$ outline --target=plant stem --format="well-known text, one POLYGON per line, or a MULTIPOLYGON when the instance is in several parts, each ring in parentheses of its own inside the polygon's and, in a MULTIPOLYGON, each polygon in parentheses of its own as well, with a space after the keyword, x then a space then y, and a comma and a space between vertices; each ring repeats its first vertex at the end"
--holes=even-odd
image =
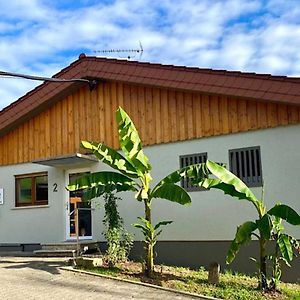
MULTIPOLYGON (((146 259, 145 272, 147 277, 152 277, 154 269, 153 254, 153 245, 152 241, 149 241, 145 243, 146 255, 146 259)), ((150 199, 144 199, 145 209, 145 219, 151 223, 151 204, 149 200, 150 199)))
POLYGON ((259 244, 260 242, 260 284, 259 282, 260 287, 262 290, 266 290, 268 289, 267 278, 267 263, 266 248, 267 242, 264 238, 260 237, 259 244))
POLYGON ((279 258, 279 246, 277 242, 278 235, 275 238, 275 249, 273 261, 273 269, 272 280, 270 288, 271 290, 276 291, 277 287, 277 285, 279 282, 281 278, 281 268, 279 258))

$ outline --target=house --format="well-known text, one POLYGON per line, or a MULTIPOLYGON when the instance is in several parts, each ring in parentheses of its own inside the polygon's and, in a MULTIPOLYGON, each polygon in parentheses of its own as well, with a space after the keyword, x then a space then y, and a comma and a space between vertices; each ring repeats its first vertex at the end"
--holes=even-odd
MULTIPOLYGON (((96 86, 75 82, 58 83, 45 82, 2 110, 0 114, 0 234, 0 244, 21 244, 28 249, 39 244, 73 241, 78 233, 81 240, 103 241, 101 220, 103 212, 100 201, 92 206, 93 210, 82 210, 78 221, 73 215, 77 207, 90 207, 82 202, 80 193, 69 194, 65 188, 69 181, 87 172, 108 168, 80 149, 80 140, 102 141, 118 150, 117 126, 114 115, 118 106, 124 107, 135 123, 153 167, 152 175, 155 182, 181 166, 209 159, 224 163, 250 186, 257 195, 261 196, 263 184, 267 207, 281 201, 300 211, 299 183, 300 155, 300 78, 183 67, 103 58, 89 57, 82 54, 77 60, 54 76, 58 78, 85 78, 97 81, 96 86)), ((217 261, 223 265, 226 252, 239 224, 255 218, 255 212, 250 203, 230 198, 217 191, 208 191, 190 186, 190 182, 182 181, 182 185, 192 193, 192 206, 181 206, 158 198, 153 201, 153 221, 174 220, 173 224, 166 227, 156 248, 158 262, 188 265, 195 267, 217 261)), ((124 193, 119 203, 120 211, 128 228, 135 233, 136 245, 136 257, 142 236, 130 226, 143 212, 143 208, 130 193, 124 193)), ((231 267, 243 271, 253 271, 255 267, 248 256, 255 256, 258 245, 254 242, 242 250, 231 267)), ((285 276, 290 280, 299 280, 299 258, 285 276)), ((300 229, 287 227, 290 233, 300 239, 300 229)))

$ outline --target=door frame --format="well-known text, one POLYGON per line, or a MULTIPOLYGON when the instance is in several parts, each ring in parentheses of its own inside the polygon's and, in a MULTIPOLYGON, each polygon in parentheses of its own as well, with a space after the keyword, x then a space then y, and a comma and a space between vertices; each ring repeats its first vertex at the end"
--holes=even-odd
MULTIPOLYGON (((66 188, 65 190, 65 205, 66 209, 65 220, 66 221, 65 225, 65 235, 66 241, 76 241, 78 237, 74 236, 76 237, 70 235, 70 217, 69 215, 70 211, 69 192, 66 188)), ((65 185, 66 187, 69 183, 69 175, 72 174, 80 173, 91 172, 91 168, 85 167, 87 168, 70 169, 65 171, 65 185)), ((79 236, 79 240, 92 240, 93 238, 93 222, 92 224, 93 218, 93 214, 91 209, 91 231, 92 235, 90 236, 79 236)))

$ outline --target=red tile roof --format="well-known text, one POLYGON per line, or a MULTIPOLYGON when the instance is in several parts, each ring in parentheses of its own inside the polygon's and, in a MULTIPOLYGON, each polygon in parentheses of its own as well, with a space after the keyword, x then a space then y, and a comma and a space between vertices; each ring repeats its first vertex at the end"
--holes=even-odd
MULTIPOLYGON (((281 76, 274 76, 267 74, 244 73, 232 71, 205 69, 191 67, 167 65, 123 60, 92 57, 81 55, 80 58, 53 76, 57 78, 92 78, 102 80, 111 80, 134 84, 140 84, 152 86, 213 94, 220 94, 230 96, 298 105, 300 105, 300 78, 281 76)), ((61 83, 45 82, 20 98, 16 101, 0 111, 0 134, 18 124, 35 113, 41 110, 54 101, 63 98, 74 89, 83 85, 80 83, 61 83)))

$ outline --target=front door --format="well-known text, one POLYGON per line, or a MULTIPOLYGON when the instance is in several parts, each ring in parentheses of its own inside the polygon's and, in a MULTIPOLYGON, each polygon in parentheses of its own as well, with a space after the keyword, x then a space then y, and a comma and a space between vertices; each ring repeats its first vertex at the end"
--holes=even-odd
MULTIPOLYGON (((91 206, 90 202, 83 200, 83 191, 76 191, 68 193, 67 214, 67 239, 76 239, 78 234, 79 239, 92 239, 92 219, 91 206)), ((69 173, 68 178, 69 183, 73 182, 78 178, 88 173, 89 172, 83 172, 79 173, 69 173)))

